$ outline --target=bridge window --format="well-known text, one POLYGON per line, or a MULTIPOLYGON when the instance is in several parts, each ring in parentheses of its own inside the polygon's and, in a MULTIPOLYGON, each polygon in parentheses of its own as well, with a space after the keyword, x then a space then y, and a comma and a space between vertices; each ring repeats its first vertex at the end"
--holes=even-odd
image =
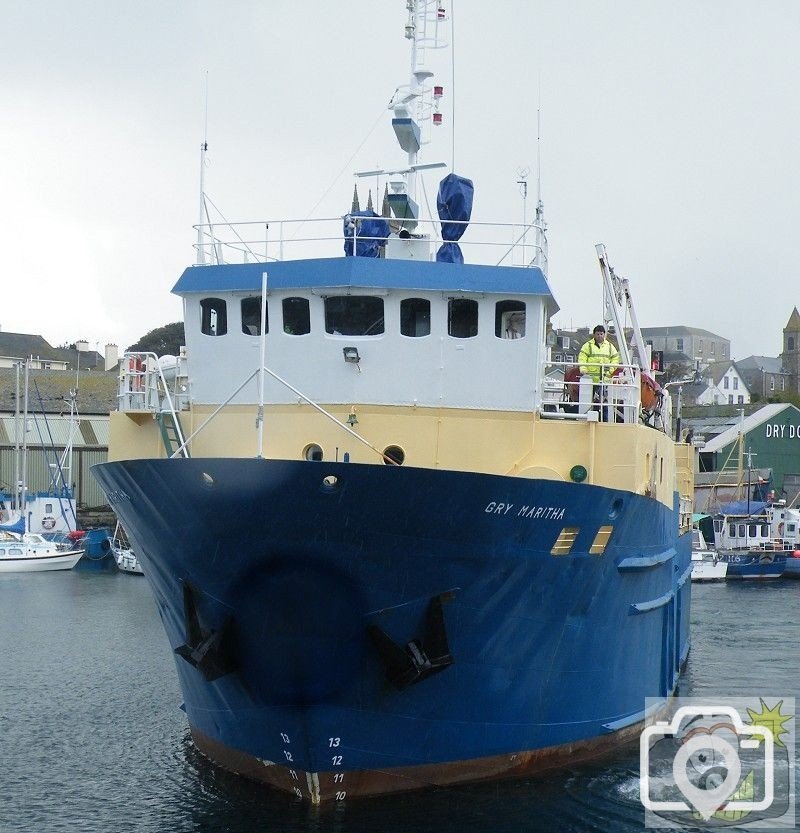
MULTIPOLYGON (((257 336, 261 334, 261 305, 262 301, 261 297, 248 297, 241 300, 241 310, 242 332, 248 335, 257 336)), ((265 332, 269 332, 268 314, 265 324, 265 332)))
POLYGON ((310 310, 308 298, 294 297, 283 299, 282 303, 283 317, 283 329, 285 333, 292 335, 302 335, 310 333, 310 310))
POLYGON ((478 302, 470 299, 449 299, 448 306, 448 333, 451 337, 460 338, 471 338, 478 335, 478 302))
POLYGON ((214 336, 221 336, 226 334, 227 330, 227 316, 226 303, 224 300, 216 298, 205 298, 200 301, 201 313, 201 330, 203 334, 214 336))
POLYGON ((525 306, 524 302, 512 300, 497 301, 495 313, 495 336, 504 339, 514 339, 525 338, 525 306))
POLYGON ((384 306, 382 298, 373 296, 336 296, 325 298, 325 327, 327 333, 339 335, 364 336, 384 334, 384 306))
POLYGON ((426 299, 414 298, 408 298, 401 301, 400 310, 400 320, 401 334, 405 336, 420 337, 429 335, 431 330, 430 301, 426 299))

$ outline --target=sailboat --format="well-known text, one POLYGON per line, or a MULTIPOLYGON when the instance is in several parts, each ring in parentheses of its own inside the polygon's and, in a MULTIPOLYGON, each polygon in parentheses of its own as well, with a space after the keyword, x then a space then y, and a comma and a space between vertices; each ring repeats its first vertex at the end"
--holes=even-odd
POLYGON ((15 486, 12 492, 0 491, 0 528, 20 531, 24 521, 29 532, 39 533, 48 538, 73 536, 77 529, 76 501, 69 482, 74 437, 78 427, 77 398, 77 384, 70 392, 69 400, 70 406, 69 436, 62 454, 57 454, 53 445, 47 418, 43 410, 33 419, 29 410, 29 369, 27 360, 16 361, 16 382, 14 426, 15 466, 15 486), (56 461, 50 464, 52 475, 46 490, 31 492, 27 489, 27 466, 29 424, 33 426, 43 447, 49 444, 56 461), (23 388, 19 382, 23 367, 25 371, 23 388), (19 403, 23 401, 23 410, 20 411, 19 403))
MULTIPOLYGON (((28 511, 27 488, 27 444, 24 439, 21 448, 17 442, 17 456, 18 476, 15 500, 16 511, 15 516, 10 522, 0 525, 0 572, 31 572, 72 569, 81 557, 82 551, 73 547, 71 543, 65 543, 46 539, 42 534, 31 531, 31 521, 32 511, 28 511)), ((29 367, 27 360, 24 364, 25 372, 25 387, 23 424, 27 422, 29 367)))

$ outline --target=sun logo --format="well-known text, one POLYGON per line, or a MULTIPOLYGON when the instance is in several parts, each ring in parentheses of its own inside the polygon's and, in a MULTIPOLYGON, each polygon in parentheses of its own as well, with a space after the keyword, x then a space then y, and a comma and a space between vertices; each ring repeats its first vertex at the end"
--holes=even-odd
POLYGON ((762 726, 770 730, 773 736, 775 745, 786 748, 781 738, 781 734, 789 735, 789 729, 785 728, 785 724, 792 719, 792 715, 783 715, 780 710, 784 700, 779 701, 774 707, 769 708, 763 699, 759 697, 761 711, 757 712, 748 707, 747 712, 750 719, 748 724, 762 726))

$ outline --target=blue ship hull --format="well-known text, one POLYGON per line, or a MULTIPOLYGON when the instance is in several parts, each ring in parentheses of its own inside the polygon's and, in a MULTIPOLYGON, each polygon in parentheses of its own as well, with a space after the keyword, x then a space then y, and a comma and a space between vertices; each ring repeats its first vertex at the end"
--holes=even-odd
POLYGON ((754 579, 779 578, 783 576, 787 563, 787 557, 785 553, 776 553, 767 551, 754 553, 742 551, 718 551, 719 558, 728 564, 726 577, 730 579, 754 579))
POLYGON ((677 536, 677 510, 646 497, 585 484, 389 466, 234 459, 176 459, 108 463, 92 468, 139 554, 173 649, 189 722, 198 748, 225 766, 316 801, 527 771, 616 744, 642 722, 646 697, 669 698, 688 652, 691 535, 677 536), (589 554, 601 526, 613 530, 604 552, 589 554), (565 530, 576 537, 567 555, 550 554, 565 530))

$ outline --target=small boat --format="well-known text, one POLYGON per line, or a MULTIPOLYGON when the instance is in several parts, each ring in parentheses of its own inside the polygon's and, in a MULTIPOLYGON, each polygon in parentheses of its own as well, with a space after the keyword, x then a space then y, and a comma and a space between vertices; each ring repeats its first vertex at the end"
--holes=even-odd
POLYGON ((740 551, 735 550, 731 551, 718 551, 718 558, 728 565, 726 577, 730 579, 768 579, 781 578, 785 570, 787 558, 785 553, 756 550, 740 551))
POLYGON ((78 549, 70 549, 68 545, 45 539, 42 535, 35 533, 19 534, 0 529, 0 573, 21 572, 33 572, 72 569, 81 557, 82 551, 78 549))
POLYGON ((76 540, 76 545, 82 549, 82 556, 77 566, 78 571, 105 572, 117 572, 117 565, 111 545, 112 530, 108 527, 95 527, 73 534, 82 536, 76 540))
POLYGON ((118 522, 113 535, 110 539, 110 548, 117 565, 118 571, 134 575, 142 575, 144 574, 138 559, 119 523, 118 522))
POLYGON ((714 518, 714 532, 717 557, 727 565, 727 579, 765 579, 780 578, 785 570, 787 558, 796 547, 796 541, 784 538, 786 510, 781 506, 749 501, 727 504, 714 518))
POLYGON ((691 580, 696 582, 713 581, 721 581, 726 578, 728 563, 719 558, 715 550, 709 548, 701 530, 694 528, 693 533, 691 563, 692 567, 691 580))

